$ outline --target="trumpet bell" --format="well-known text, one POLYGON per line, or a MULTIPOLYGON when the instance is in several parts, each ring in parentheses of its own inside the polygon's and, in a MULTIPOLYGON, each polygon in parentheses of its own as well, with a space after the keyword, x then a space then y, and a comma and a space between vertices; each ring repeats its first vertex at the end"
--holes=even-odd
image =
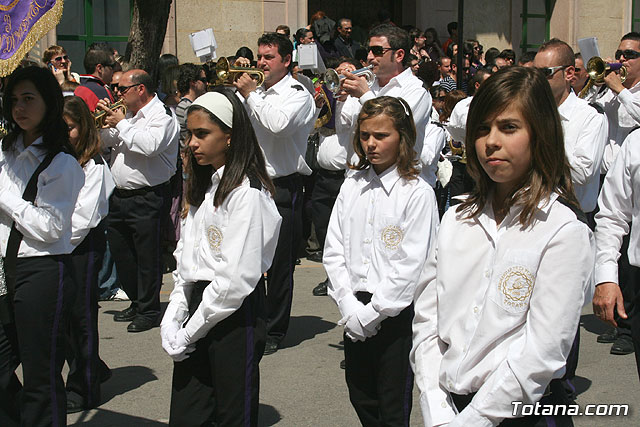
MULTIPOLYGON (((339 91, 343 80, 345 79, 345 76, 339 75, 336 70, 332 69, 327 69, 323 75, 322 81, 329 90, 335 94, 339 91)), ((370 65, 369 66, 353 71, 352 74, 358 76, 363 76, 366 80, 369 87, 371 87, 375 81, 375 75, 372 70, 374 66, 370 65)))
POLYGON ((619 70, 620 75, 622 82, 625 82, 627 73, 622 63, 607 63, 601 57, 593 56, 587 63, 586 69, 590 79, 593 80, 593 84, 599 86, 603 84, 605 76, 610 72, 619 70))
POLYGON ((217 61, 215 69, 215 79, 214 86, 222 85, 231 86, 240 74, 247 73, 256 79, 257 86, 261 86, 264 81, 264 72, 258 68, 244 67, 232 67, 226 58, 222 57, 217 61))

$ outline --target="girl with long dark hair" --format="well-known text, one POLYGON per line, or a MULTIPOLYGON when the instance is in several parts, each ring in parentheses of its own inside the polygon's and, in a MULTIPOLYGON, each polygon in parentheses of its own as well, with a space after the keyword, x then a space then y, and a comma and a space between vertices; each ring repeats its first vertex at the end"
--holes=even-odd
POLYGON ((2 312, 3 325, 0 329, 0 418, 2 425, 57 426, 66 424, 66 397, 61 371, 65 360, 66 324, 74 291, 69 256, 73 249, 71 220, 78 195, 84 183, 84 174, 73 153, 67 125, 63 119, 63 95, 55 78, 46 68, 28 67, 16 70, 10 77, 3 100, 3 111, 9 126, 9 134, 3 139, 0 154, 0 249, 5 260, 5 272, 8 290, 2 312), (18 364, 22 364, 23 382, 22 386, 15 373, 18 364))
POLYGON ((270 267, 275 250, 281 220, 272 197, 274 187, 266 172, 265 161, 246 112, 234 93, 226 88, 200 96, 194 101, 187 113, 188 150, 186 199, 190 207, 175 254, 177 266, 174 276, 175 286, 161 324, 162 346, 175 361, 172 387, 170 425, 178 426, 223 425, 257 425, 259 385, 259 362, 264 351, 266 335, 264 272, 270 267))

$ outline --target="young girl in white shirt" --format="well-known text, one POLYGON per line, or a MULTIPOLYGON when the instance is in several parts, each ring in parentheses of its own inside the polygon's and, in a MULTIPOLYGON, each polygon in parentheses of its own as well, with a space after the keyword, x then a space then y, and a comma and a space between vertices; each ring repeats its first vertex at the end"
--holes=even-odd
POLYGON ((13 284, 5 295, 0 330, 0 424, 8 426, 66 425, 66 396, 61 373, 65 358, 66 324, 74 292, 69 254, 73 251, 71 218, 78 195, 84 183, 84 174, 73 154, 73 148, 69 143, 68 127, 63 118, 63 96, 55 77, 46 69, 35 67, 17 69, 10 77, 3 96, 3 109, 10 133, 3 139, 0 154, 0 248, 4 261, 6 279, 13 284), (18 379, 14 371, 21 363, 23 384, 18 379), (28 197, 29 188, 36 189, 35 197, 28 197))
POLYGON ((416 132, 411 110, 406 102, 399 98, 384 96, 365 102, 359 115, 353 143, 359 162, 351 168, 358 170, 345 179, 333 209, 326 238, 323 261, 329 280, 328 293, 338 305, 342 318, 339 323, 344 326, 346 380, 351 400, 362 425, 408 425, 412 399, 413 376, 408 357, 411 346, 411 323, 413 316, 413 299, 418 277, 426 261, 429 247, 435 237, 438 221, 435 196, 431 187, 419 175, 414 147, 416 132))
POLYGON ((226 89, 219 92, 209 92, 196 99, 188 110, 187 120, 189 156, 186 199, 190 207, 175 254, 177 266, 174 276, 175 286, 161 324, 162 346, 175 361, 172 386, 170 426, 225 425, 257 426, 259 383, 258 364, 264 351, 266 336, 264 309, 265 293, 263 273, 270 267, 275 250, 281 220, 272 197, 274 187, 266 172, 265 161, 246 112, 234 94, 226 89))
POLYGON ((108 213, 109 198, 115 186, 109 167, 101 156, 101 141, 89 108, 81 98, 74 96, 69 96, 64 99, 63 117, 69 128, 69 139, 75 150, 85 175, 85 183, 80 192, 72 218, 72 233, 71 242, 75 248, 72 254, 73 270, 72 274, 76 287, 76 294, 72 307, 69 328, 67 355, 69 370, 66 383, 67 397, 67 412, 71 413, 95 407, 100 404, 100 383, 111 375, 110 370, 100 358, 98 350, 98 276, 106 248, 105 226, 102 221, 108 213))
POLYGON ((573 425, 567 414, 532 413, 532 408, 523 405, 567 404, 563 388, 556 379, 562 377, 586 296, 590 291, 594 262, 593 238, 573 192, 570 170, 564 151, 562 127, 549 85, 543 73, 533 68, 512 67, 498 72, 481 85, 471 104, 467 124, 467 167, 476 185, 459 206, 446 212, 442 220, 435 250, 431 252, 416 294, 413 347, 411 357, 420 391, 420 400, 425 426, 547 425, 547 421, 562 425, 573 425))

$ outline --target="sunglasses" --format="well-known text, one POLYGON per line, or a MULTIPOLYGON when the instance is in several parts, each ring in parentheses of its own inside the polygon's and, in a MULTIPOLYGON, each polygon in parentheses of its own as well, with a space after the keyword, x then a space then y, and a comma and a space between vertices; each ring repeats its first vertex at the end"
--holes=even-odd
POLYGON ((390 50, 397 50, 390 47, 386 48, 382 46, 371 46, 368 48, 368 52, 370 52, 375 56, 381 56, 386 52, 390 50))
POLYGON ((63 60, 67 60, 70 58, 66 55, 62 56, 59 56, 52 59, 53 60, 51 61, 60 62, 63 60))
POLYGON ((208 84, 208 81, 206 77, 200 77, 202 78, 198 78, 197 80, 205 84, 205 85, 208 84))
POLYGON ((129 89, 133 87, 138 86, 141 84, 139 83, 140 84, 135 84, 128 86, 119 86, 119 89, 120 93, 124 95, 129 89))
POLYGON ((102 66, 107 67, 114 68, 116 64, 115 62, 111 63, 105 63, 100 65, 104 65, 102 66))
POLYGON ((551 76, 558 71, 562 69, 564 69, 570 66, 571 65, 561 65, 563 66, 545 67, 537 68, 541 71, 542 71, 546 78, 551 76))
POLYGON ((628 60, 635 59, 639 57, 640 57, 640 52, 634 50, 628 49, 624 50, 616 50, 615 55, 615 59, 618 60, 623 56, 628 60))

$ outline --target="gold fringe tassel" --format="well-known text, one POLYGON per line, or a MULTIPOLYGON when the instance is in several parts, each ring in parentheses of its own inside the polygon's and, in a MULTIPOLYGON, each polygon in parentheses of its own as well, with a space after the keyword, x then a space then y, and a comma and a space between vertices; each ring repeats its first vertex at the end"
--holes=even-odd
POLYGON ((53 28, 58 25, 62 16, 63 8, 63 0, 57 0, 54 6, 48 11, 34 24, 21 45, 11 57, 5 60, 0 59, 0 77, 6 76, 12 73, 18 66, 20 62, 40 39, 53 28))

